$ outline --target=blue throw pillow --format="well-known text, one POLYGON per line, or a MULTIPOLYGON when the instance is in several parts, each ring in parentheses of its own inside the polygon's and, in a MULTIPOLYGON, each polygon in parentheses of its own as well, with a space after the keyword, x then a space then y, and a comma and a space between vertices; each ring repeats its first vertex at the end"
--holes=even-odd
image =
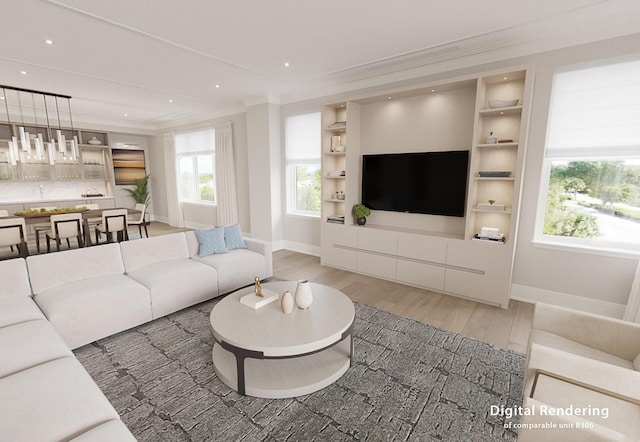
POLYGON ((216 227, 216 228, 205 230, 195 230, 195 233, 198 239, 200 245, 198 257, 202 257, 214 254, 219 254, 226 253, 229 251, 225 245, 225 229, 222 227, 216 227))
POLYGON ((240 230, 239 223, 231 226, 224 226, 224 239, 226 246, 228 250, 247 248, 247 247, 242 237, 242 234, 240 230))

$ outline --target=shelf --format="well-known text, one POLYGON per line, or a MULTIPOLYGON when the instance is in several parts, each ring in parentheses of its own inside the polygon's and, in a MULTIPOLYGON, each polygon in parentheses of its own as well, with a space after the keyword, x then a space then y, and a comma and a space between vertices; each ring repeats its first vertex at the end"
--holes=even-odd
POLYGON ((518 147, 519 142, 511 142, 507 143, 496 143, 486 144, 484 143, 480 144, 476 144, 477 149, 478 148, 495 148, 514 147, 518 147))
POLYGON ((324 199, 325 202, 342 203, 346 202, 345 201, 343 198, 343 200, 335 199, 324 199))
POLYGON ((338 176, 332 177, 334 176, 327 176, 323 178, 327 179, 345 179, 346 177, 346 175, 342 175, 344 176, 338 176))
POLYGON ((473 179, 477 181, 515 181, 515 177, 514 176, 508 177, 484 177, 474 176, 473 179))
POLYGON ((346 152, 342 151, 344 152, 325 152, 324 155, 335 156, 345 156, 346 154, 346 152))
POLYGON ((481 213, 494 213, 506 215, 510 215, 511 214, 511 210, 509 209, 501 210, 481 209, 476 208, 472 208, 471 210, 472 212, 481 213))
POLYGON ((518 114, 522 112, 522 107, 521 105, 515 106, 499 108, 493 108, 480 110, 479 113, 480 116, 490 116, 509 115, 518 114))
POLYGON ((346 131, 346 124, 339 126, 330 126, 325 129, 326 130, 332 132, 341 132, 346 131))

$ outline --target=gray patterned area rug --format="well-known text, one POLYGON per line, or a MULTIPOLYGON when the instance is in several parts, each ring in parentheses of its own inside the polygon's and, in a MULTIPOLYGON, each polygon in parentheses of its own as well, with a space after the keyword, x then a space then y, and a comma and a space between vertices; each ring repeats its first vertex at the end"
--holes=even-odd
POLYGON ((83 347, 74 352, 121 415, 123 421, 139 441, 431 441, 473 441, 516 440, 517 435, 505 426, 505 419, 492 411, 492 406, 514 407, 520 405, 524 355, 357 303, 354 338, 355 352, 354 365, 337 382, 318 392, 296 398, 272 400, 241 396, 218 380, 213 369, 211 355, 213 341, 209 327, 209 316, 214 300, 181 311, 83 347))

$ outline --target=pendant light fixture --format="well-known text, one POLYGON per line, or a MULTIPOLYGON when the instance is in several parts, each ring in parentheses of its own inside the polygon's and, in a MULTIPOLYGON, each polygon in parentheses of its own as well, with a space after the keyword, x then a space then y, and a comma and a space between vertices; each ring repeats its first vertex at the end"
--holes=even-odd
POLYGON ((5 98, 5 109, 7 113, 7 123, 12 124, 8 97, 5 91, 10 90, 16 91, 21 124, 17 126, 19 139, 14 134, 9 142, 9 156, 11 164, 15 165, 21 161, 20 153, 21 149, 26 159, 34 158, 42 162, 48 157, 50 165, 55 165, 57 155, 56 150, 56 142, 64 160, 69 159, 74 162, 78 162, 79 154, 78 139, 74 129, 70 103, 71 97, 59 94, 0 85, 5 98), (37 133, 33 140, 33 150, 31 135, 26 128, 23 110, 22 94, 30 94, 32 103, 35 126, 37 133), (67 155, 67 141, 63 132, 63 128, 60 116, 60 105, 58 101, 66 99, 72 133, 72 137, 69 141, 69 155, 67 155), (36 96, 42 96, 47 127, 47 140, 45 144, 45 138, 38 123, 36 103, 36 96), (53 105, 55 105, 55 112, 57 120, 57 129, 52 128, 49 113, 53 111, 53 105), (47 97, 52 97, 55 104, 48 103, 47 97), (47 154, 45 156, 45 145, 47 154))

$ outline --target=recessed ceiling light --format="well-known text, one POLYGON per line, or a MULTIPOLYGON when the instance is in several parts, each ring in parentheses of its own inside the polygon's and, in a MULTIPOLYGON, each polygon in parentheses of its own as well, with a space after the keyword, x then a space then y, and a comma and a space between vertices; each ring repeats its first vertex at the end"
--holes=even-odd
POLYGON ((23 75, 27 75, 27 71, 22 70, 22 71, 19 72, 23 75))
POLYGON ((388 96, 387 99, 390 100, 393 98, 390 96, 388 96))
POLYGON ((173 103, 173 99, 169 99, 169 101, 168 99, 169 103, 173 103))
POLYGON ((47 45, 53 45, 54 42, 52 40, 48 39, 46 39, 45 42, 47 45))
POLYGON ((0 100, 5 100, 5 97, 4 96, 0 96, 0 100))
POLYGON ((122 115, 125 117, 128 117, 128 114, 126 113, 122 115))
POLYGON ((504 77, 503 80, 508 80, 508 77, 504 77))
POLYGON ((431 93, 434 93, 435 91, 435 89, 433 89, 432 88, 431 93))
POLYGON ((290 63, 288 62, 284 62, 284 66, 287 67, 291 66, 290 65, 290 63))
POLYGON ((217 84, 216 83, 215 88, 220 88, 220 86, 221 85, 217 84))

